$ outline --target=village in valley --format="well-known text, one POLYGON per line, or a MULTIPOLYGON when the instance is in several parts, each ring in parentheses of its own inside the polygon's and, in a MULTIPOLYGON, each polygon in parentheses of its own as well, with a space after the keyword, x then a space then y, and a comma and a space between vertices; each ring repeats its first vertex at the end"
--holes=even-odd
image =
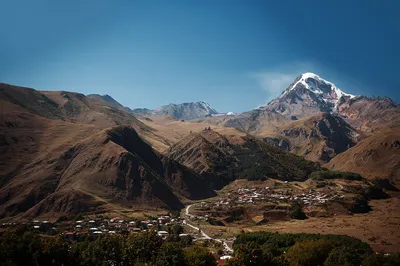
MULTIPOLYGON (((111 218, 100 215, 93 215, 73 220, 75 221, 60 219, 54 222, 43 220, 34 220, 26 223, 32 230, 43 233, 50 234, 57 234, 61 233, 70 239, 76 239, 82 236, 90 235, 113 234, 117 233, 122 234, 136 233, 149 230, 155 230, 159 236, 164 238, 168 237, 170 228, 175 225, 180 225, 186 229, 178 235, 182 237, 190 236, 195 241, 198 239, 210 239, 211 237, 205 236, 200 227, 200 225, 213 224, 212 221, 222 215, 238 208, 244 208, 254 206, 262 208, 266 206, 274 206, 275 209, 288 209, 294 204, 307 208, 322 206, 326 206, 329 202, 342 201, 346 198, 342 185, 335 183, 330 183, 330 186, 326 186, 321 188, 313 187, 308 184, 305 187, 305 182, 291 182, 274 180, 250 182, 242 180, 239 180, 220 191, 218 196, 207 201, 194 202, 190 204, 180 213, 175 213, 173 217, 168 212, 162 215, 152 216, 147 216, 147 219, 130 219, 124 216, 111 218), (202 224, 198 221, 205 221, 202 224)), ((3 223, 1 227, 6 228, 19 225, 15 223, 3 223)), ((229 226, 229 219, 226 219, 218 225, 224 226, 229 226)))
POLYGON ((267 181, 259 181, 251 182, 237 181, 221 191, 220 196, 209 201, 204 201, 194 204, 192 210, 196 214, 191 217, 200 220, 205 220, 213 218, 213 216, 219 216, 224 212, 228 212, 236 208, 244 208, 254 206, 268 206, 270 210, 272 205, 277 209, 294 205, 302 206, 305 210, 315 207, 323 207, 332 202, 339 202, 344 201, 349 194, 339 182, 330 182, 323 186, 315 185, 311 182, 292 182, 273 180, 267 181))
MULTIPOLYGON (((360 181, 332 180, 321 185, 319 182, 311 180, 304 182, 291 182, 269 179, 264 181, 257 181, 237 180, 218 192, 218 196, 205 201, 188 202, 187 206, 180 212, 166 212, 162 214, 142 215, 146 219, 134 218, 129 218, 125 215, 110 217, 110 215, 102 214, 96 214, 85 216, 79 216, 72 220, 60 218, 53 222, 45 220, 34 220, 24 224, 31 230, 44 235, 61 235, 66 239, 73 241, 79 241, 91 237, 108 234, 119 234, 128 235, 153 230, 162 238, 178 237, 189 242, 206 242, 212 252, 222 260, 229 259, 233 252, 232 246, 236 235, 246 231, 246 227, 257 225, 269 225, 275 222, 296 219, 304 219, 315 216, 334 216, 338 214, 349 214, 348 201, 352 199, 355 195, 350 188, 366 188, 366 184, 360 181), (294 208, 304 216, 293 216, 294 208)), ((20 224, 15 223, 2 223, 1 229, 18 226, 20 224)))

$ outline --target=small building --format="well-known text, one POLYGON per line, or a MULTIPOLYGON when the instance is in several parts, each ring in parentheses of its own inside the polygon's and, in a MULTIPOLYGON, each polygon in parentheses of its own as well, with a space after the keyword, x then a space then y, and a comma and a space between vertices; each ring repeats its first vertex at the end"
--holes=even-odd
POLYGON ((128 225, 129 227, 133 227, 136 226, 136 222, 134 221, 130 221, 128 225))
POLYGON ((90 234, 91 233, 100 232, 102 232, 98 230, 100 229, 93 227, 89 229, 90 234))

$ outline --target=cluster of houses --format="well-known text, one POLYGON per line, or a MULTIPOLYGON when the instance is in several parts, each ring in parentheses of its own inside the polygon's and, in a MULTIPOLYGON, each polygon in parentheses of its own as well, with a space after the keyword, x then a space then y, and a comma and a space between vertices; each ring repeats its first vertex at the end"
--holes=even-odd
POLYGON ((340 195, 336 193, 331 193, 327 194, 313 191, 314 190, 310 190, 308 193, 304 193, 300 194, 290 197, 291 202, 292 201, 296 201, 300 202, 305 205, 317 205, 326 203, 333 200, 343 199, 345 197, 342 195, 340 195))
MULTIPOLYGON (((326 203, 329 201, 336 200, 344 198, 344 196, 338 194, 334 191, 327 193, 322 193, 311 189, 307 192, 299 193, 295 193, 291 190, 278 190, 268 187, 262 187, 260 188, 241 188, 229 192, 224 195, 224 197, 217 201, 211 202, 202 202, 196 205, 202 209, 225 210, 232 208, 232 206, 246 204, 251 204, 262 201, 263 202, 269 202, 278 204, 281 203, 298 202, 304 205, 317 205, 326 203)), ((205 218, 207 217, 198 217, 198 219, 205 218)))
MULTIPOLYGON (((56 223, 45 221, 35 220, 29 223, 30 228, 41 233, 52 234, 63 233, 65 237, 72 240, 79 236, 90 235, 109 234, 113 234, 117 233, 122 234, 136 233, 148 230, 155 230, 161 237, 165 238, 169 235, 166 229, 169 224, 182 223, 182 218, 172 218, 168 215, 164 215, 156 218, 157 219, 139 220, 127 220, 119 218, 107 219, 100 219, 69 221, 65 221, 56 223)), ((8 225, 6 224, 2 226, 8 225)))
POLYGON ((180 222, 180 219, 174 219, 169 216, 161 216, 156 219, 136 221, 134 220, 125 220, 120 218, 106 219, 83 221, 76 221, 75 226, 72 232, 66 232, 69 233, 79 233, 83 231, 92 234, 102 234, 106 233, 111 234, 120 233, 124 234, 135 233, 148 230, 156 230, 160 236, 166 237, 169 233, 162 229, 170 224, 180 222))

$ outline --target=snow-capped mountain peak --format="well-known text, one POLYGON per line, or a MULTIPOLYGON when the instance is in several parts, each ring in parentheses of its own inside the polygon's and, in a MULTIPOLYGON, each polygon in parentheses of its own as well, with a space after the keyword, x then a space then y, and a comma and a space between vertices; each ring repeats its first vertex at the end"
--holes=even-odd
POLYGON ((355 97, 354 95, 348 94, 337 88, 335 84, 322 78, 316 74, 309 72, 308 72, 299 76, 293 84, 285 91, 281 94, 280 98, 283 97, 291 91, 293 90, 300 84, 304 86, 307 89, 318 95, 324 95, 322 94, 329 92, 320 88, 322 87, 330 87, 331 91, 336 95, 332 95, 332 96, 336 96, 336 100, 338 100, 343 96, 348 96, 351 98, 355 97))
POLYGON ((214 109, 207 103, 203 101, 197 102, 190 102, 179 104, 170 104, 166 105, 154 110, 154 114, 167 115, 173 117, 177 119, 195 119, 199 118, 218 113, 215 109, 214 109))
POLYGON ((322 78, 319 75, 309 72, 299 75, 292 84, 276 99, 261 108, 262 109, 269 109, 288 116, 303 116, 309 114, 312 110, 326 112, 336 112, 340 103, 355 96, 344 92, 333 83, 322 78))
POLYGON ((197 103, 205 109, 207 110, 211 110, 215 111, 214 110, 208 103, 203 101, 200 101, 197 103))

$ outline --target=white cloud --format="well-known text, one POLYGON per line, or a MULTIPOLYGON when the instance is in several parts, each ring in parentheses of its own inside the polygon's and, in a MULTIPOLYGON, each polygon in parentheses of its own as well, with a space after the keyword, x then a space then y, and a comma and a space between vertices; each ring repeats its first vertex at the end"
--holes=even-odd
POLYGON ((271 72, 264 72, 262 73, 254 74, 253 76, 257 79, 262 89, 266 91, 268 93, 268 97, 273 98, 274 98, 280 95, 283 90, 284 90, 293 82, 297 75, 293 73, 271 72))
POLYGON ((308 72, 313 72, 319 74, 315 71, 316 69, 315 65, 308 63, 294 63, 285 66, 281 66, 252 73, 250 76, 257 81, 259 85, 263 90, 267 92, 266 97, 266 103, 273 99, 279 96, 296 78, 303 73, 308 72))

